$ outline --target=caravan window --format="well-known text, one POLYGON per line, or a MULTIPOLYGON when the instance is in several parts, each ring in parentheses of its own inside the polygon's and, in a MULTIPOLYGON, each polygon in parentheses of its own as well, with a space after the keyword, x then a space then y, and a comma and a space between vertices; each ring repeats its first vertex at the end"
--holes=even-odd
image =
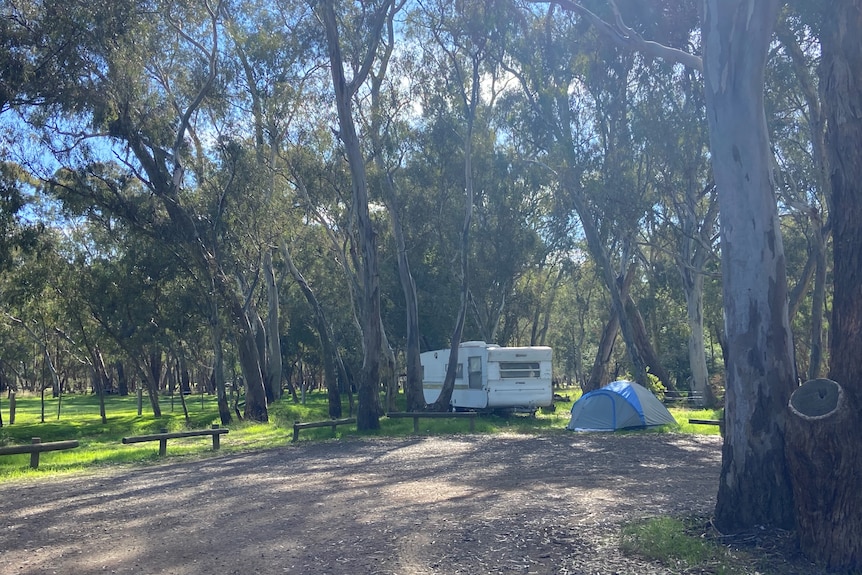
POLYGON ((471 389, 482 389, 482 362, 481 357, 474 356, 468 358, 468 370, 469 374, 468 385, 471 389))
POLYGON ((526 378, 536 378, 540 377, 540 366, 539 362, 500 362, 500 377, 503 379, 526 378))

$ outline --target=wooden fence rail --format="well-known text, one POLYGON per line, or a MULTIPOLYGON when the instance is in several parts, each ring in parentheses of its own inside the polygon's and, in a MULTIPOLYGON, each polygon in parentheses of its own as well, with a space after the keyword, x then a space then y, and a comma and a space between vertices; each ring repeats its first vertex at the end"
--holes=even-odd
POLYGON ((710 419, 697 419, 692 418, 688 419, 689 424, 711 425, 718 426, 721 435, 724 436, 724 427, 725 423, 723 419, 716 420, 710 419))
POLYGON ((0 455, 6 455, 30 453, 30 467, 34 469, 38 468, 40 456, 41 452, 70 449, 78 447, 80 443, 76 440, 71 440, 41 443, 40 437, 33 437, 30 444, 0 447, 0 455))
POLYGON ((167 439, 207 436, 212 436, 213 451, 220 449, 220 436, 229 432, 227 428, 221 428, 217 425, 213 425, 211 429, 182 431, 176 432, 168 432, 165 428, 160 433, 137 436, 123 437, 121 441, 124 444, 128 444, 153 441, 159 441, 159 456, 166 456, 167 439))
POLYGON ((312 422, 305 422, 295 421, 293 427, 293 442, 298 441, 299 431, 303 429, 325 427, 331 427, 333 436, 334 436, 338 425, 352 424, 356 423, 356 418, 343 418, 312 422))

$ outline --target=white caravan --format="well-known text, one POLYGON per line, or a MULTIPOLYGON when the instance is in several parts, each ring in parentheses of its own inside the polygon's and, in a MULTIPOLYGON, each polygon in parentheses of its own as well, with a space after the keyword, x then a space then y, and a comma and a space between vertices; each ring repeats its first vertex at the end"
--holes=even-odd
MULTIPOLYGON (((525 411, 535 412, 537 408, 553 406, 552 371, 552 348, 543 346, 521 347, 504 347, 479 341, 460 343, 455 383, 451 403, 452 409, 525 411), (467 378, 463 377, 466 365, 467 378)), ((430 404, 436 401, 440 394, 445 376, 450 353, 448 349, 424 352, 420 358, 423 370, 423 389, 425 402, 430 404)))

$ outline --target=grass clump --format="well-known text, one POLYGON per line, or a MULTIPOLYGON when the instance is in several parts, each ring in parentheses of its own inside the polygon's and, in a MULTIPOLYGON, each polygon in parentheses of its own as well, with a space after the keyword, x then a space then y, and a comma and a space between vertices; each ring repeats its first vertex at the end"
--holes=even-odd
POLYGON ((742 575, 746 572, 738 567, 728 549, 706 538, 695 534, 690 526, 680 519, 669 517, 656 517, 638 521, 624 526, 621 532, 620 548, 624 553, 640 556, 686 572, 691 570, 718 575, 742 575))

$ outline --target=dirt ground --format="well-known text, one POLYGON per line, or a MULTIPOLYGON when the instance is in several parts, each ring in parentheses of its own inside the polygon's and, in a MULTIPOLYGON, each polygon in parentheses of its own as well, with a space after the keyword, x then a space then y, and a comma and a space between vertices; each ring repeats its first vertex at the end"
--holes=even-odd
MULTIPOLYGON (((714 504, 720 465, 720 440, 713 436, 641 434, 556 434, 547 436, 477 435, 309 442, 264 452, 222 455, 200 460, 176 459, 145 467, 119 467, 42 482, 28 480, 0 487, 0 575, 127 573, 187 575, 234 574, 429 575, 480 574, 633 575, 681 573, 670 568, 619 553, 619 524, 634 519, 664 514, 708 516, 714 504)), ((809 573, 802 562, 776 552, 773 569, 752 568, 751 573, 809 573)))

